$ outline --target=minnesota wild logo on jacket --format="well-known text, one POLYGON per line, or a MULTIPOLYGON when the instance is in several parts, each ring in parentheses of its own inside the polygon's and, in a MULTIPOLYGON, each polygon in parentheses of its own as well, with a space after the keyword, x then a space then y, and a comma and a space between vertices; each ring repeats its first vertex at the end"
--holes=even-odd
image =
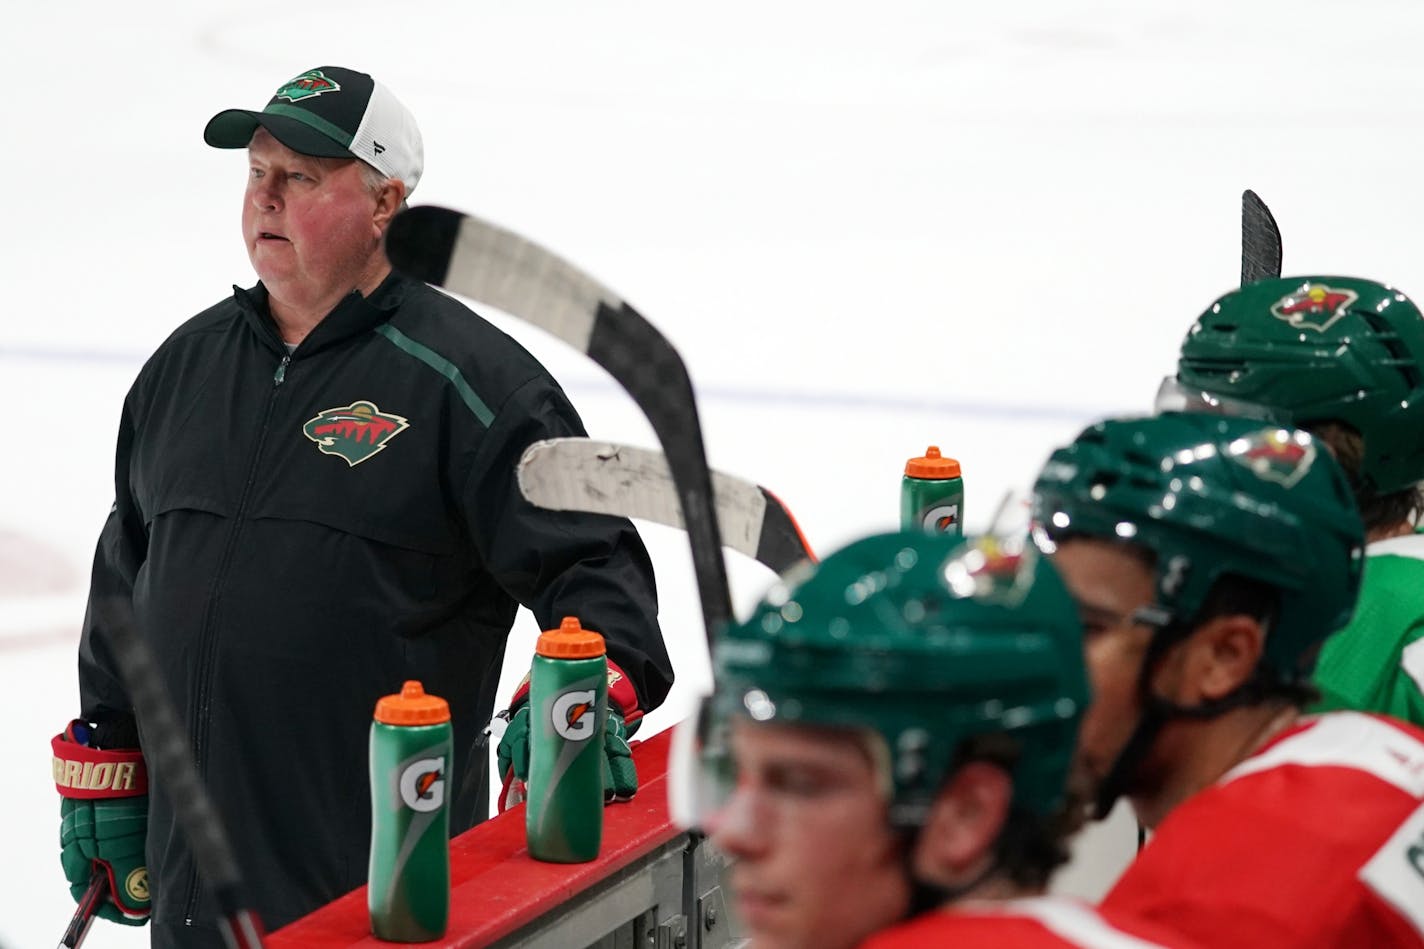
POLYGON ((314 442, 322 453, 336 455, 342 458, 353 467, 383 450, 392 438, 410 426, 407 419, 397 415, 381 412, 373 402, 357 401, 348 406, 324 410, 303 425, 303 433, 314 442))

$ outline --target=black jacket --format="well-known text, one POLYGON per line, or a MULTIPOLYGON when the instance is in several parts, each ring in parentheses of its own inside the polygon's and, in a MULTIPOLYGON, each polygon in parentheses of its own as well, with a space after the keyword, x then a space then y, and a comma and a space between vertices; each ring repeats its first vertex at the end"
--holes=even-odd
MULTIPOLYGON (((539 511, 518 494, 515 466, 525 446, 540 438, 585 434, 580 419, 552 377, 518 344, 459 303, 425 285, 393 274, 370 298, 349 295, 289 356, 268 313, 266 290, 241 291, 182 325, 143 367, 126 400, 117 445, 116 502, 99 541, 80 653, 82 718, 117 724, 133 713, 106 630, 130 618, 155 652, 162 677, 190 733, 197 765, 236 849, 248 895, 269 929, 283 924, 365 882, 369 839, 368 734, 375 701, 413 677, 450 702, 457 751, 450 773, 453 814, 476 820, 487 812, 483 749, 467 773, 467 757, 492 713, 505 642, 519 603, 528 605, 544 629, 570 614, 607 637, 610 658, 628 673, 646 709, 664 699, 673 676, 656 620, 656 597, 650 560, 631 523, 613 518, 539 511)), ((159 781, 150 795, 148 855, 155 927, 212 924, 217 914, 159 781)))

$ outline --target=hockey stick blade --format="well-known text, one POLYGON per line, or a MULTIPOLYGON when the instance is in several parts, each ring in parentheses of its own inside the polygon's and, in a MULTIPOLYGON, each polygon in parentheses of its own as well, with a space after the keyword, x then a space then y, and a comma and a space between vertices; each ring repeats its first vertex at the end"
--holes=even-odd
POLYGON ((1283 249, 1280 231, 1270 210, 1264 202, 1254 191, 1247 189, 1242 193, 1241 234, 1241 285, 1279 277, 1282 272, 1283 249))
MULTIPOLYGON (((626 445, 573 437, 538 441, 525 450, 518 467, 518 482, 524 498, 545 509, 617 515, 685 529, 676 488, 665 457, 660 452, 626 445)), ((784 504, 763 486, 713 470, 711 476, 722 544, 754 559, 780 574, 798 563, 816 559, 796 521, 784 504)))
POLYGON ((541 327, 592 358, 618 381, 644 413, 663 447, 681 501, 709 644, 731 617, 730 593, 701 430, 690 378, 678 352, 653 325, 615 294, 566 260, 510 231, 458 211, 424 205, 404 211, 393 220, 386 237, 386 252, 396 269, 541 327))

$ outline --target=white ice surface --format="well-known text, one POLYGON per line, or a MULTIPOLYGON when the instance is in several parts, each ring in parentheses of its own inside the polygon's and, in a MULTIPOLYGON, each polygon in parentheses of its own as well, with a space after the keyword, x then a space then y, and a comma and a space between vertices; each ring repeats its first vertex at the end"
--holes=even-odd
MULTIPOLYGON (((111 498, 112 442, 122 395, 142 360, 177 323, 252 278, 238 236, 243 156, 204 147, 201 126, 223 106, 260 107, 277 83, 310 66, 339 63, 372 71, 420 116, 429 163, 414 200, 475 211, 557 249, 626 296, 682 349, 699 388, 711 463, 776 489, 822 551, 895 522, 900 465, 933 441, 965 463, 969 527, 980 527, 1004 490, 1025 487, 1049 450, 1097 415, 1145 408, 1191 318, 1237 277, 1238 193, 1252 186, 1273 206, 1285 232, 1287 272, 1352 272, 1421 287, 1418 237, 1424 8, 1400 0, 1235 2, 1187 0, 966 4, 934 0, 723 2, 699 6, 645 2, 250 4, 80 1, 7 7, 0 43, 4 96, 0 178, 8 187, 0 258, 6 295, 0 323, 0 761, 0 945, 53 946, 72 909, 57 861, 57 812, 45 742, 75 710, 74 650, 91 547, 111 498)), ((647 731, 663 727, 707 671, 700 622, 682 535, 648 527, 679 686, 647 731)), ((650 429, 608 377, 539 333, 500 319, 566 382, 594 436, 652 445, 650 429)), ((1131 841, 1123 821, 1100 831, 1061 885, 1101 893, 1131 841)), ((745 610, 770 580, 758 566, 737 560, 731 570, 737 607, 745 610)), ((510 642, 507 681, 523 669, 536 629, 526 614, 510 642)), ((88 946, 142 946, 145 934, 100 923, 88 946)))

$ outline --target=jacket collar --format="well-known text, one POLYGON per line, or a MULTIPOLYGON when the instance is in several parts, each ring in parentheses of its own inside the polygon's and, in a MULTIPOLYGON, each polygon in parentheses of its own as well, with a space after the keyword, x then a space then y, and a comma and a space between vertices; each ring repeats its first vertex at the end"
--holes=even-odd
MULTIPOLYGON (((367 298, 354 290, 339 302, 297 347, 302 356, 326 349, 366 332, 387 321, 404 299, 411 280, 393 271, 367 298)), ((275 352, 285 355, 286 349, 270 312, 270 300, 267 288, 260 282, 248 290, 233 285, 234 299, 252 329, 275 352)))

